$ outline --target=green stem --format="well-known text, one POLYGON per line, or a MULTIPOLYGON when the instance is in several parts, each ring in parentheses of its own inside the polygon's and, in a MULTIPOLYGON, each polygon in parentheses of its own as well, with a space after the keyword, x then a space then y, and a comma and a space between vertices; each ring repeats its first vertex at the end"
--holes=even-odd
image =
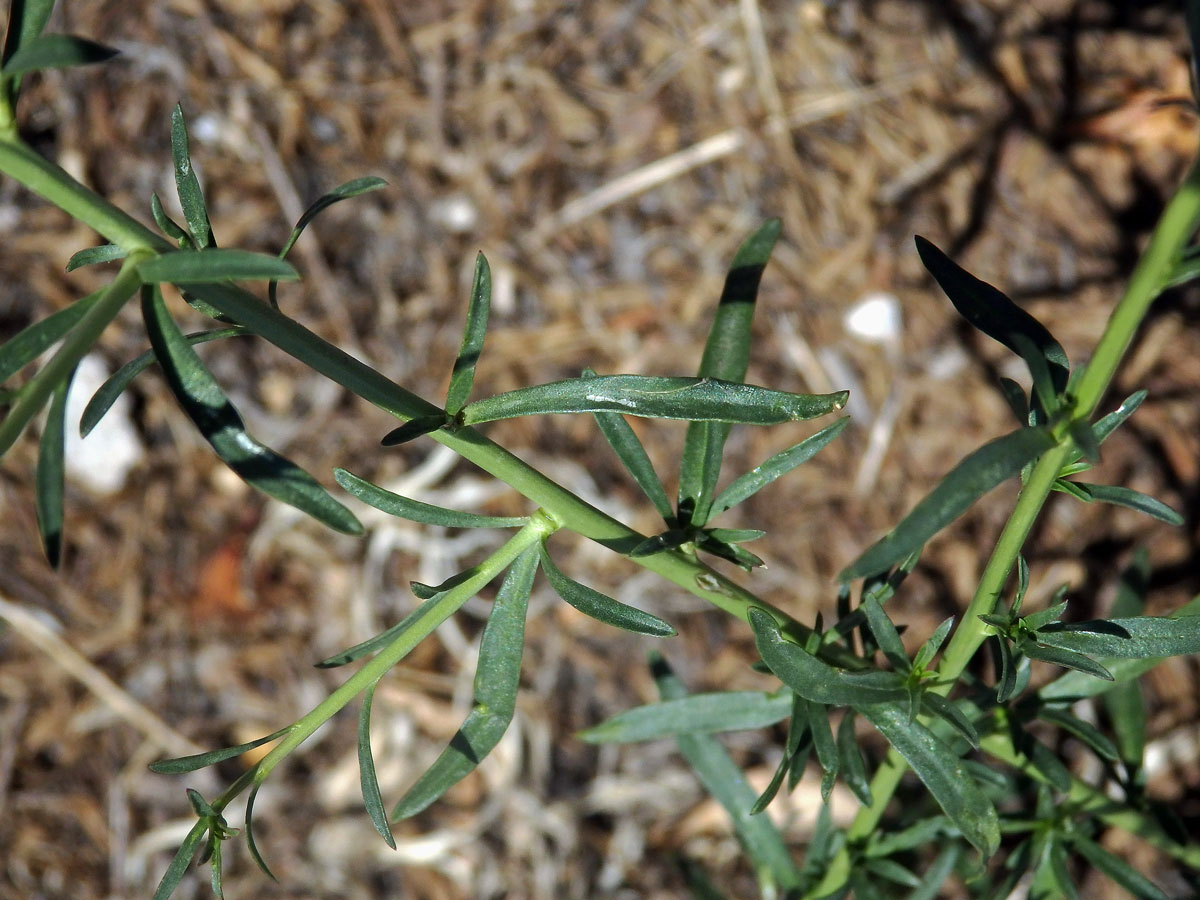
POLYGON ((17 138, 0 133, 0 170, 76 219, 94 229, 109 241, 119 245, 130 253, 140 250, 161 251, 174 249, 166 240, 108 201, 77 181, 61 168, 38 154, 17 138))
POLYGON ((148 257, 142 252, 127 257, 114 281, 105 289, 102 295, 70 332, 49 362, 20 390, 16 401, 0 423, 0 457, 8 450, 58 386, 70 373, 79 361, 94 345, 102 332, 116 316, 129 298, 137 291, 141 283, 136 267, 148 257))
MULTIPOLYGON (((1167 282, 1200 222, 1200 161, 1196 162, 1166 207, 1122 297, 1118 304, 1076 388, 1075 414, 1080 420, 1092 418, 1151 305, 1167 282)), ((977 590, 944 654, 937 672, 938 693, 947 694, 988 634, 988 628, 977 616, 991 611, 1073 445, 1064 440, 1041 457, 1034 467, 982 575, 977 590)), ((846 833, 850 841, 861 840, 876 829, 908 765, 893 749, 877 771, 871 785, 873 803, 860 809, 846 833)), ((844 849, 833 861, 825 878, 809 896, 820 896, 842 887, 849 875, 850 854, 844 849)))
POLYGON ((212 806, 219 811, 249 785, 262 783, 276 766, 352 700, 385 674, 447 619, 513 562, 523 551, 535 545, 557 529, 557 524, 549 517, 539 512, 517 533, 479 565, 472 577, 446 592, 444 596, 327 697, 294 723, 283 738, 254 768, 252 777, 241 777, 229 787, 212 806))

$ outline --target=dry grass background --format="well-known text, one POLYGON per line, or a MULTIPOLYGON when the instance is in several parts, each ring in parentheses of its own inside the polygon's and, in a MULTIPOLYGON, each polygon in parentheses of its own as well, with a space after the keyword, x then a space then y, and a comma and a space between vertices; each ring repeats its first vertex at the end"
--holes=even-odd
MULTIPOLYGON (((785 232, 763 283, 750 380, 795 391, 853 387, 855 424, 835 445, 739 512, 728 524, 769 529, 751 586, 801 619, 832 610, 834 573, 914 503, 959 456, 1010 426, 994 380, 1015 370, 999 349, 969 334, 919 267, 910 236, 922 232, 1042 317, 1075 360, 1087 357, 1161 202, 1196 149, 1197 118, 1178 100, 1189 95, 1182 23, 1172 4, 989 0, 845 2, 429 2, 298 0, 62 3, 60 25, 120 47, 124 57, 106 67, 36 78, 22 108, 26 135, 83 181, 146 219, 150 192, 170 197, 169 109, 180 100, 191 120, 194 156, 222 245, 277 249, 307 201, 354 175, 381 174, 389 189, 330 208, 295 249, 306 282, 280 292, 287 312, 426 397, 442 392, 457 345, 474 252, 485 250, 495 271, 494 325, 476 380, 481 394, 575 374, 587 364, 603 372, 691 373, 726 266, 739 240, 769 214, 782 216, 785 232), (902 336, 891 349, 856 341, 842 323, 848 308, 874 290, 895 293, 903 308, 902 336)), ((444 533, 364 513, 366 540, 336 537, 255 495, 221 470, 150 372, 134 386, 134 416, 146 453, 123 491, 106 498, 69 490, 68 550, 61 574, 48 572, 35 541, 31 481, 35 441, 21 442, 0 471, 0 587, 10 627, 0 635, 0 897, 147 897, 190 821, 183 784, 212 792, 239 772, 238 762, 182 780, 147 774, 152 758, 247 740, 295 718, 339 679, 309 664, 393 622, 413 605, 407 580, 438 581, 481 554, 494 535, 444 533)), ((494 755, 439 805, 397 828, 398 853, 379 842, 360 806, 352 717, 341 716, 275 775, 258 802, 259 840, 282 881, 271 885, 237 851, 225 882, 231 898, 678 897, 672 854, 700 857, 739 898, 752 893, 725 822, 666 743, 619 749, 583 746, 573 732, 654 695, 643 664, 650 643, 586 621, 539 589, 534 593, 518 718, 494 755)), ((1129 512, 1054 502, 1032 548, 1036 596, 1067 580, 1080 615, 1104 611, 1113 577, 1139 543, 1151 548, 1155 610, 1176 606, 1200 590, 1195 544, 1200 426, 1200 294, 1188 289, 1159 302, 1112 394, 1149 387, 1148 403, 1107 448, 1101 477, 1151 491, 1187 514, 1185 529, 1157 528, 1129 512)), ((422 442, 381 452, 388 419, 258 342, 240 341, 203 350, 259 437, 326 478, 335 464, 438 503, 517 514, 522 500, 422 442)), ((474 642, 489 606, 479 599, 380 685, 374 717, 383 794, 393 800, 436 754, 469 708, 474 642)), ((682 632, 664 651, 693 690, 757 685, 746 629, 589 545, 559 540, 563 563, 580 579, 669 617, 682 632)), ((7 180, 0 184, 0 332, 6 335, 102 284, 104 270, 63 274, 66 258, 95 237, 7 180)), ((653 516, 583 417, 498 423, 491 435, 601 507, 648 532, 653 516)), ((964 605, 1009 496, 990 500, 936 541, 896 605, 915 640, 964 605)), ((1156 793, 1196 821, 1196 669, 1179 660, 1149 676, 1156 793)), ((802 437, 799 427, 736 430, 726 457, 734 472, 802 437)), ((101 344, 111 365, 142 351, 146 337, 130 308, 101 344)), ((754 780, 774 768, 774 742, 752 733, 728 741, 754 780)), ((672 473, 682 429, 638 423, 659 471, 672 473)), ((798 844, 812 823, 815 788, 804 784, 783 816, 798 844)), ((1152 853, 1112 835, 1148 872, 1168 872, 1152 853)), ((177 896, 204 895, 199 878, 177 896)))

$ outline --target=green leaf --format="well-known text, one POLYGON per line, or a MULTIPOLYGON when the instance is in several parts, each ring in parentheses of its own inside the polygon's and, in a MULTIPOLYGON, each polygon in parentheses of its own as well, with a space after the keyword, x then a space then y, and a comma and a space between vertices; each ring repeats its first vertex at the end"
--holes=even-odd
POLYGON ((376 830, 383 838, 390 848, 396 849, 396 843, 391 831, 379 788, 370 741, 370 716, 373 696, 380 679, 376 679, 366 688, 360 710, 357 742, 361 789, 365 807, 376 830))
POLYGON ((872 597, 868 597, 861 603, 867 617, 867 621, 875 640, 885 657, 896 671, 903 674, 910 670, 910 662, 899 634, 894 624, 886 614, 878 601, 872 597))
POLYGON ((1100 461, 1100 451, 1099 442, 1096 438, 1093 426, 1083 420, 1073 420, 1069 425, 1069 432, 1079 454, 1090 463, 1097 465, 1100 461))
MULTIPOLYGON (((710 735, 689 734, 677 736, 677 742, 682 754, 694 770, 705 789, 730 815, 735 832, 749 857, 761 886, 775 886, 785 891, 800 887, 801 879, 785 841, 768 816, 751 814, 756 797, 742 773, 716 738, 710 735)), ((652 654, 651 667, 661 696, 665 701, 678 700, 686 696, 686 689, 659 654, 652 654)))
MULTIPOLYGON (((643 446, 629 423, 620 414, 599 412, 593 414, 602 433, 625 467, 668 525, 674 523, 674 512, 661 481, 655 472, 652 464, 643 446)), ((595 371, 585 370, 584 377, 595 377, 595 371)))
POLYGON ((1059 394, 1066 388, 1069 374, 1069 362, 1063 348, 1040 322, 994 287, 976 278, 953 262, 937 247, 919 235, 915 240, 922 261, 962 316, 973 326, 1023 357, 1032 370, 1040 364, 1049 369, 1054 394, 1059 394))
POLYGON ((408 818, 429 806, 476 767, 502 738, 513 718, 519 686, 526 617, 529 597, 538 562, 538 552, 529 547, 513 562, 500 588, 481 640, 478 666, 474 682, 474 707, 450 743, 427 772, 411 787, 392 813, 395 818, 408 818))
POLYGON ((52 14, 55 0, 12 0, 10 4, 7 30, 1 59, 5 66, 17 52, 39 38, 47 25, 52 14))
POLYGON ((0 384, 6 381, 68 333, 100 299, 106 289, 101 289, 28 326, 0 345, 0 384))
POLYGON ((211 857, 210 855, 211 885, 212 891, 217 900, 224 900, 222 881, 222 839, 214 833, 210 837, 211 857))
POLYGON ((1096 662, 1088 656, 1073 650, 1052 646, 1046 646, 1041 643, 1030 640, 1021 642, 1019 649, 1026 657, 1060 666, 1066 668, 1078 670, 1107 681, 1113 681, 1111 673, 1102 665, 1096 662))
POLYGON ((850 421, 848 417, 844 417, 792 447, 773 456, 758 466, 737 478, 717 496, 712 505, 710 518, 741 503, 778 478, 810 459, 843 431, 850 421))
POLYGON ((961 853, 960 845, 951 842, 938 856, 932 865, 927 869, 918 886, 908 896, 905 900, 936 900, 940 895, 941 887, 953 872, 961 853))
POLYGON ((1082 491, 1084 495, 1081 499, 1108 503, 1133 509, 1174 526, 1181 526, 1184 522, 1183 517, 1164 503, 1135 490, 1120 486, 1101 485, 1082 482, 1069 482, 1078 491, 1082 491))
POLYGON ((115 244, 106 244, 100 246, 83 249, 73 254, 66 264, 66 271, 70 272, 83 267, 95 264, 124 259, 127 255, 127 250, 115 244))
POLYGON ((840 722, 837 733, 837 750, 843 777, 847 785, 864 806, 869 806, 873 803, 869 777, 866 771, 865 760, 855 734, 854 724, 855 714, 849 710, 840 722))
POLYGON ((898 704, 876 703, 861 703, 856 706, 885 737, 896 751, 903 757, 926 786, 939 805, 968 841, 986 857, 992 856, 998 848, 1000 839, 999 820, 993 804, 976 783, 958 756, 918 721, 910 721, 906 713, 898 704))
POLYGON ((1147 390, 1139 390, 1127 397, 1117 409, 1100 418, 1093 426, 1093 430, 1097 443, 1102 443, 1136 411, 1148 395, 1147 390))
POLYGON ((978 499, 1004 481, 1018 474, 1024 466, 1055 445, 1049 431, 1042 428, 1023 428, 989 442, 966 457, 921 501, 895 529, 867 550, 838 576, 842 582, 883 572, 923 546, 934 535, 965 512, 978 499))
POLYGON ((680 871, 693 900, 728 900, 713 884, 701 866, 684 856, 678 863, 680 871))
POLYGON ((291 730, 291 725, 273 733, 246 743, 193 755, 157 761, 149 765, 149 770, 159 774, 182 774, 198 770, 239 756, 248 751, 264 745, 280 738, 291 730))
POLYGON ((468 404, 461 412, 461 422, 468 425, 528 415, 611 412, 644 417, 696 421, 708 421, 768 425, 817 417, 843 408, 848 392, 823 395, 799 395, 761 387, 706 378, 612 375, 569 379, 510 391, 468 404))
POLYGON ((172 220, 166 213, 156 192, 151 195, 151 210, 153 218, 161 231, 174 241, 180 249, 193 246, 193 242, 188 232, 172 220))
POLYGON ((839 770, 839 756, 837 746, 829 720, 829 710, 825 705, 805 699, 805 715, 819 764, 823 773, 821 788, 822 801, 827 803, 839 770))
POLYGON ((905 691, 896 684, 894 674, 873 672, 869 674, 887 676, 883 684, 872 684, 865 679, 853 677, 827 664, 783 636, 774 617, 757 607, 748 609, 748 618, 754 633, 757 649, 764 662, 781 681, 804 699, 835 706, 856 706, 861 703, 905 699, 905 691))
POLYGON ((35 508, 39 532, 50 567, 57 569, 61 559, 64 518, 64 496, 65 478, 64 459, 66 403, 68 391, 74 375, 73 371, 55 387, 40 442, 35 481, 35 508))
POLYGON ((361 534, 362 526, 349 510, 337 501, 306 472, 253 439, 246 431, 239 415, 169 315, 157 287, 143 288, 142 307, 148 333, 169 385, 183 409, 222 460, 250 485, 283 502, 293 506, 332 528, 350 534, 361 534))
POLYGON ((307 208, 300 218, 279 255, 281 259, 287 256, 307 226, 320 212, 339 201, 361 195, 384 187, 388 184, 384 179, 374 176, 365 176, 343 183, 320 197, 307 208))
POLYGON ((335 479, 341 487, 365 503, 390 515, 421 523, 456 528, 499 528, 520 527, 528 522, 528 517, 498 517, 451 510, 407 498, 382 488, 341 468, 335 468, 335 479))
POLYGON ((380 444, 385 447, 397 446, 445 427, 450 421, 446 414, 440 412, 433 415, 416 417, 389 432, 381 439, 380 444))
POLYGON ((1006 403, 1012 411, 1020 426, 1025 426, 1031 424, 1030 419, 1028 402, 1024 390, 1017 382, 1005 377, 999 377, 999 388, 1006 403))
POLYGON ((890 859, 884 858, 866 859, 863 865, 864 871, 878 877, 899 885, 907 887, 916 887, 921 883, 916 875, 903 866, 890 859))
MULTIPOLYGON (((1167 278, 1166 282, 1162 285, 1162 289, 1177 287, 1195 279, 1200 273, 1200 254, 1196 253, 1194 248, 1189 248, 1175 266, 1167 278)), ((1193 68, 1196 62, 1193 58, 1193 68)), ((1198 82, 1193 80, 1194 84, 1198 82)))
POLYGON ((188 136, 182 108, 178 103, 172 112, 171 142, 175 179, 180 202, 194 246, 200 250, 216 246, 208 216, 204 197, 190 159, 188 136))
POLYGON ((251 857, 262 872, 274 881, 279 881, 265 861, 256 843, 253 830, 253 808, 261 783, 256 782, 252 788, 248 797, 245 815, 245 832, 247 844, 251 857))
POLYGON ((290 264, 274 256, 245 250, 211 248, 199 252, 186 250, 168 252, 148 259, 137 268, 143 284, 168 283, 178 284, 217 283, 248 279, 299 280, 299 274, 290 264))
POLYGON ((444 594, 435 591, 425 596, 424 602, 398 623, 378 634, 346 650, 315 663, 315 668, 334 668, 342 666, 361 658, 385 646, 423 620, 437 604, 444 594))
POLYGON ((209 830, 211 822, 206 818, 201 818, 192 828, 180 846, 158 885, 153 900, 167 900, 178 886, 196 854, 197 849, 209 830))
POLYGON ((679 734, 747 730, 766 727, 788 718, 792 709, 792 693, 787 691, 772 693, 746 691, 694 694, 682 699, 641 706, 624 711, 601 723, 577 733, 578 738, 588 743, 635 742, 675 736, 679 734))
POLYGON ((4 64, 2 72, 5 77, 17 77, 33 71, 91 64, 106 61, 119 54, 117 50, 87 39, 63 34, 49 34, 39 36, 20 47, 4 64))
MULTIPOLYGON (((752 321, 761 277, 781 230, 779 219, 770 219, 762 225, 741 244, 733 260, 716 310, 699 369, 699 376, 730 382, 742 382, 747 372, 752 334, 752 321)), ((721 466, 723 447, 730 429, 727 424, 696 421, 688 429, 681 463, 679 499, 682 523, 701 526, 707 522, 721 466)))
POLYGON ((658 617, 618 601, 568 578, 553 562, 543 542, 539 547, 542 567, 554 591, 567 603, 581 612, 604 623, 637 633, 660 637, 673 636, 677 633, 671 625, 658 617))
POLYGON ((1065 848, 1057 835, 1050 832, 1039 840, 1035 837, 1035 846, 1040 843, 1039 849, 1034 852, 1034 871, 1029 890, 1029 900, 1078 900, 1078 893, 1067 871, 1065 848))
MULTIPOLYGON (((152 348, 121 367, 104 382, 89 401, 83 412, 80 423, 80 433, 84 438, 90 433, 121 395, 138 375, 158 361, 152 348)), ((231 337, 249 336, 250 332, 239 326, 233 326, 228 328, 192 333, 184 336, 190 346, 231 337)))
POLYGON ((1112 880, 1140 900, 1168 900, 1168 895, 1147 878, 1124 861, 1087 838, 1080 836, 1073 840, 1072 847, 1096 869, 1102 872, 1112 880))
POLYGON ((445 407, 449 416, 456 416, 466 404, 472 389, 475 369, 485 340, 490 309, 491 287, 491 274, 489 265, 483 254, 479 253, 476 259, 474 277, 463 338, 450 380, 445 407))
POLYGON ((926 690, 921 696, 922 705, 930 712, 944 720, 958 731, 974 749, 979 747, 979 734, 971 722, 957 704, 938 694, 926 690))
POLYGON ((1116 746, 1094 726, 1080 719, 1064 709, 1043 706, 1038 712, 1038 717, 1061 728, 1081 741, 1102 758, 1111 761, 1117 761, 1119 756, 1116 746))
POLYGON ((1038 644, 1068 649, 1091 656, 1118 659, 1158 658, 1200 653, 1200 616, 1189 615, 1176 617, 1131 617, 1046 627, 1037 633, 1038 644))
POLYGON ((918 650, 912 661, 912 670, 920 672, 926 670, 949 634, 954 622, 954 617, 949 617, 943 621, 933 633, 918 650))

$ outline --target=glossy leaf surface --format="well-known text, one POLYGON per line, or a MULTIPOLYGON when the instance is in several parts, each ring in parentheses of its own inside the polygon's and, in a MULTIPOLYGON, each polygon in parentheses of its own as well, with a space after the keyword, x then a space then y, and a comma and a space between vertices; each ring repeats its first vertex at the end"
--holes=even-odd
POLYGON ((123 259, 127 254, 126 249, 114 244, 106 244, 100 246, 83 249, 73 254, 66 264, 66 271, 70 272, 86 266, 123 259))
POLYGON ((623 603, 570 579, 555 565, 543 543, 540 547, 540 552, 542 567, 553 589, 564 601, 581 612, 604 623, 637 633, 660 637, 672 636, 677 633, 671 625, 658 617, 623 603))
POLYGON ((191 162, 188 137, 182 107, 177 104, 172 112, 171 143, 175 180, 179 199, 194 246, 200 250, 215 246, 203 193, 191 162))
POLYGON ((144 284, 169 283, 184 285, 203 283, 217 283, 241 280, 299 280, 299 274, 291 265, 275 256, 243 250, 214 248, 198 252, 183 250, 161 254, 138 265, 138 272, 144 284))
POLYGON ((708 421, 768 425, 817 417, 843 408, 847 396, 845 392, 825 395, 799 395, 760 387, 705 378, 614 375, 569 379, 511 391, 468 404, 462 411, 462 422, 469 425, 528 415, 610 412, 646 417, 694 421, 708 421))

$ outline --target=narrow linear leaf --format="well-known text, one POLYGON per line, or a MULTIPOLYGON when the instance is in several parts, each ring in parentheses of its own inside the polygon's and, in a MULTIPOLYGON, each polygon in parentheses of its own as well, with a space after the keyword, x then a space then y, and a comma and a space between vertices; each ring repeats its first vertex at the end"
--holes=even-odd
POLYGON ((318 662, 313 666, 317 668, 336 668, 350 663, 382 648, 423 620, 436 605, 443 595, 436 590, 426 595, 422 603, 399 622, 373 637, 318 662))
POLYGON ((915 238, 919 257, 961 315, 973 326, 1029 361, 1032 356, 1042 361, 1049 368, 1055 395, 1066 389, 1069 372, 1069 362, 1063 348, 1040 322, 994 287, 968 273, 925 238, 919 236, 915 238))
POLYGON ((1055 444, 1051 435, 1044 428, 1023 428, 989 442, 962 460, 908 515, 895 529, 871 547, 839 575, 839 580, 846 581, 883 572, 916 551, 943 528, 964 513, 979 498, 1007 479, 1017 475, 1025 464, 1031 462, 1055 444))
POLYGON ((677 633, 671 625, 658 617, 618 601, 570 579, 554 564, 543 542, 539 548, 542 567, 553 589, 567 603, 581 612, 604 623, 637 633, 660 637, 673 636, 677 633))
POLYGON ((1069 432, 1078 452, 1085 460, 1094 465, 1100 463, 1100 447, 1093 426, 1083 420, 1073 420, 1069 426, 1069 432))
POLYGON ((270 279, 275 280, 299 280, 299 274, 291 265, 275 256, 249 251, 233 249, 210 248, 199 252, 186 250, 167 252, 149 259, 138 266, 138 272, 144 284, 167 283, 179 284, 218 283, 240 280, 270 279))
POLYGON ((261 783, 255 783, 248 797, 245 815, 245 833, 248 847, 251 857, 262 872, 274 881, 279 881, 267 864, 257 845, 253 830, 253 808, 261 783))
POLYGON ((847 785, 864 806, 869 806, 873 803, 869 780, 862 751, 855 734, 854 722, 855 718, 853 711, 848 711, 839 724, 837 735, 837 748, 842 774, 847 785))
POLYGON ((215 246, 203 193, 191 162, 187 130, 182 108, 178 103, 172 112, 171 142, 176 186, 181 206, 195 247, 200 250, 215 246))
MULTIPOLYGON (((676 737, 680 750, 709 794, 718 801, 731 817, 735 832, 750 858, 761 885, 773 885, 786 892, 801 885, 801 878, 785 841, 768 816, 753 815, 751 811, 756 799, 755 792, 746 782, 745 777, 716 738, 710 735, 689 734, 676 737)), ((679 700, 686 696, 686 689, 659 654, 653 654, 651 658, 652 671, 663 701, 679 700)))
POLYGON ((448 389, 445 409, 450 416, 455 416, 466 404, 472 389, 475 369, 483 346, 487 330, 491 295, 491 274, 489 265, 483 254, 479 253, 476 258, 475 269, 464 334, 458 355, 455 361, 448 389))
POLYGON ((918 721, 910 721, 905 711, 896 704, 864 703, 856 707, 880 731, 893 747, 909 764, 950 819, 959 829, 965 838, 987 858, 998 850, 1000 838, 999 820, 992 802, 976 783, 959 757, 918 721))
POLYGON ((240 756, 246 752, 281 738, 291 730, 291 725, 273 733, 246 743, 193 755, 157 761, 149 765, 149 769, 158 774, 181 774, 195 771, 240 756))
POLYGON ((1161 501, 1137 491, 1126 487, 1094 484, 1082 482, 1069 482, 1073 487, 1085 493, 1082 499, 1097 501, 1130 508, 1177 527, 1184 523, 1183 517, 1173 509, 1161 501))
POLYGON ((1195 253, 1193 247, 1180 259, 1161 288, 1166 289, 1180 286, 1200 276, 1200 254, 1195 253))
POLYGON ((927 669, 947 637, 954 623, 954 617, 949 617, 943 621, 933 633, 922 645, 914 656, 912 663, 912 669, 919 672, 927 669))
POLYGON ((707 733, 756 729, 769 726, 788 718, 792 709, 792 695, 790 691, 771 693, 744 691, 692 694, 683 699, 640 706, 620 713, 602 723, 577 733, 578 738, 589 743, 624 743, 650 740, 690 733, 707 733))
POLYGON ((223 461, 250 485, 279 500, 295 507, 330 527, 349 534, 361 534, 362 526, 349 510, 337 501, 306 472, 253 439, 246 431, 239 415, 169 315, 159 290, 155 287, 143 288, 142 307, 148 333, 169 385, 186 413, 223 461))
POLYGON ((1023 389, 1017 382, 1002 376, 999 380, 999 386, 1002 396, 1012 412, 1020 426, 1032 425, 1030 421, 1028 400, 1023 389))
POLYGON ((172 220, 166 213, 157 192, 151 194, 151 210, 153 218, 161 231, 173 240, 180 249, 193 246, 193 242, 188 232, 172 220))
POLYGON ((710 518, 743 502, 767 485, 811 458, 841 433, 849 423, 849 417, 843 417, 836 422, 790 448, 775 455, 753 469, 737 478, 717 496, 713 502, 710 518))
POLYGON ((528 601, 538 563, 538 551, 529 547, 513 562, 500 587, 480 643, 479 660, 474 682, 474 707, 450 743, 426 773, 422 775, 402 799, 393 812, 393 818, 407 818, 426 808, 473 770, 491 752, 507 730, 513 718, 519 686, 528 601))
POLYGON ((68 391, 74 375, 74 369, 54 390, 40 442, 35 479, 35 509, 39 532, 45 554, 51 567, 57 569, 61 560, 63 538, 65 473, 64 462, 66 405, 68 391))
POLYGON ((68 333, 100 299, 106 289, 101 289, 28 326, 0 345, 0 383, 6 381, 68 333))
POLYGON ((397 446, 438 430, 446 426, 450 420, 443 412, 435 415, 416 417, 387 433, 380 441, 381 446, 388 447, 397 446))
POLYGON ((873 875, 899 885, 907 887, 916 887, 921 883, 916 875, 906 868, 893 860, 886 858, 867 859, 864 864, 864 870, 873 875))
POLYGON ((717 889, 701 866, 688 858, 684 857, 679 860, 679 868, 693 900, 728 900, 725 896, 717 889))
POLYGON ((10 3, 8 24, 1 59, 5 65, 18 50, 36 40, 43 32, 52 14, 55 0, 18 0, 10 3))
POLYGON ((159 883, 152 900, 167 900, 178 886, 195 856, 200 843, 209 831, 211 821, 202 817, 192 828, 184 839, 159 883))
POLYGON ((1052 707, 1042 707, 1038 713, 1038 718, 1056 725, 1082 742, 1104 759, 1115 762, 1120 758, 1117 748, 1112 741, 1091 724, 1082 720, 1065 710, 1052 707))
MULTIPOLYGON (((599 412, 593 415, 602 433, 624 466, 667 524, 674 523, 674 513, 664 487, 656 472, 641 442, 628 422, 620 414, 599 412)), ((596 373, 591 369, 583 371, 584 377, 594 377, 596 373)))
POLYGON ((1093 426, 1093 431, 1097 442, 1102 443, 1138 409, 1148 395, 1148 390, 1138 390, 1125 399, 1116 410, 1100 418, 1093 426))
POLYGON ((1066 668, 1077 670, 1107 681, 1113 681, 1111 673, 1103 666, 1088 656, 1073 650, 1052 646, 1045 646, 1033 641, 1023 641, 1018 649, 1029 659, 1050 663, 1066 668))
POLYGON ((287 256, 307 226, 320 212, 339 201, 357 196, 385 187, 387 183, 384 179, 374 176, 365 176, 343 183, 320 197, 307 208, 300 218, 279 255, 281 259, 287 256))
POLYGON ((900 673, 907 673, 910 668, 910 662, 897 628, 884 611, 880 603, 874 597, 868 597, 863 601, 862 606, 866 614, 868 624, 881 651, 895 670, 900 673))
POLYGON ((821 788, 822 801, 827 802, 839 770, 840 761, 837 746, 829 720, 829 711, 826 705, 805 700, 805 715, 818 761, 823 773, 821 788))
POLYGON ((1022 622, 1026 628, 1036 631, 1058 621, 1065 612, 1069 604, 1064 600, 1063 602, 1053 603, 1041 610, 1029 614, 1022 618, 1022 622))
POLYGON ((1126 862, 1092 841, 1081 836, 1074 839, 1071 846, 1092 865, 1139 900, 1168 900, 1168 895, 1156 885, 1126 862))
POLYGON ((498 517, 451 510, 407 498, 380 487, 342 468, 335 468, 334 473, 335 479, 341 487, 365 503, 390 515, 421 523, 456 528, 497 528, 520 527, 528 522, 528 517, 498 517))
POLYGON ((921 696, 922 703, 928 710, 948 723, 974 748, 979 748, 979 736, 977 731, 966 715, 957 704, 938 694, 926 690, 921 696))
MULTIPOLYGON (((80 434, 83 438, 88 435, 137 376, 158 361, 152 348, 143 353, 120 368, 104 382, 89 401, 83 412, 80 422, 80 434)), ((193 333, 185 335, 185 340, 192 346, 199 344, 231 337, 249 336, 250 332, 239 326, 232 326, 227 328, 193 333)))
POLYGON ((849 706, 876 701, 903 700, 906 694, 890 673, 874 672, 869 674, 887 676, 884 684, 873 684, 865 679, 850 677, 809 653, 802 647, 784 638, 774 617, 757 607, 750 607, 748 614, 749 621, 754 632, 757 649, 764 662, 781 681, 804 699, 835 706, 849 706))
POLYGON ((70 272, 83 267, 95 264, 124 259, 127 255, 127 250, 115 244, 106 244, 100 246, 83 249, 73 254, 66 264, 66 271, 70 272))
POLYGON ((609 412, 646 417, 694 421, 708 421, 768 425, 813 418, 843 408, 848 392, 823 395, 799 395, 761 387, 706 378, 613 375, 570 379, 514 390, 468 404, 461 412, 462 423, 468 425, 528 415, 609 412))
POLYGON ((118 55, 118 51, 97 42, 75 36, 60 34, 46 34, 38 37, 20 47, 3 65, 2 73, 6 77, 17 77, 33 71, 76 66, 104 62, 118 55))
POLYGON ((952 843, 942 851, 932 865, 927 869, 918 886, 908 896, 905 900, 936 900, 940 895, 940 890, 942 886, 952 873, 961 854, 960 845, 952 843))
POLYGON ((1068 649, 1095 657, 1123 658, 1130 659, 1200 654, 1200 614, 1167 617, 1151 617, 1145 616, 1066 624, 1055 623, 1038 631, 1037 638, 1039 644, 1068 649))
MULTIPOLYGON (((752 334, 752 321, 762 275, 781 230, 781 221, 770 218, 741 244, 731 264, 706 343, 698 375, 730 382, 742 382, 747 372, 752 334)), ((687 512, 687 524, 701 526, 707 522, 722 462, 722 453, 730 428, 723 423, 694 422, 688 429, 681 463, 679 495, 679 509, 687 512)))
POLYGON ((358 730, 358 756, 361 790, 365 806, 373 825, 391 849, 396 849, 396 843, 391 831, 379 788, 370 741, 370 719, 373 696, 379 681, 377 678, 365 691, 360 711, 358 730))

